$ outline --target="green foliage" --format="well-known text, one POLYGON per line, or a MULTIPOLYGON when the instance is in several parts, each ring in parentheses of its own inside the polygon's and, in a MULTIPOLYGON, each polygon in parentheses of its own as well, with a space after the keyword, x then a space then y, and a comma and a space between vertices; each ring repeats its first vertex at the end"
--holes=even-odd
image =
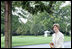
POLYGON ((21 7, 29 12, 33 14, 37 14, 37 12, 40 12, 38 11, 42 12, 46 11, 51 14, 53 13, 52 9, 53 11, 53 4, 57 3, 55 2, 57 1, 13 1, 13 3, 11 3, 15 6, 12 7, 21 7), (42 2, 50 3, 49 4, 45 6, 45 3, 42 2), (35 6, 35 8, 31 6, 36 5, 35 6), (33 4, 34 5, 32 5, 32 4, 33 4), (52 8, 51 9, 51 7, 52 7, 52 8), (51 10, 48 10, 49 9, 51 10))
MULTIPOLYGON (((14 32, 18 34, 33 34, 34 35, 43 34, 44 29, 45 30, 50 30, 48 31, 52 30, 52 27, 54 23, 59 23, 60 25, 60 30, 64 32, 65 33, 70 31, 71 29, 71 5, 68 5, 64 7, 60 8, 60 5, 66 1, 12 1, 12 6, 13 4, 12 9, 13 12, 16 11, 15 7, 21 7, 23 10, 20 11, 24 14, 26 14, 22 11, 24 10, 28 11, 32 16, 26 17, 20 13, 18 13, 19 15, 28 20, 26 24, 20 23, 18 19, 20 17, 16 15, 13 15, 12 13, 12 30, 13 34, 14 32)), ((1 1, 1 32, 4 33, 4 3, 5 2, 1 1)))
POLYGON ((33 15, 32 23, 30 31, 32 35, 33 34, 36 35, 36 36, 41 33, 41 32, 43 28, 41 27, 43 27, 41 23, 40 22, 40 18, 42 18, 38 15, 33 15))
POLYGON ((4 2, 2 0, 1 5, 2 5, 1 8, 1 33, 5 32, 4 31, 4 2))
POLYGON ((1 37, 3 37, 3 34, 1 34, 1 37))
POLYGON ((27 25, 29 24, 25 24, 21 23, 21 25, 17 28, 16 33, 19 34, 23 34, 21 35, 26 34, 28 34, 26 33, 30 30, 30 26, 27 25))

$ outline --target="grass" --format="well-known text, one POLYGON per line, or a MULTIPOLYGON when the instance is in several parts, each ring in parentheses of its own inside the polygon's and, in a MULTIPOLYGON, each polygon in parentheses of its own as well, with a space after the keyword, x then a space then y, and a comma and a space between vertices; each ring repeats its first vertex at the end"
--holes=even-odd
MULTIPOLYGON (((46 44, 51 42, 52 38, 51 36, 47 37, 39 36, 12 36, 12 46, 22 46, 27 45, 40 44, 46 44)), ((1 46, 3 49, 4 45, 4 41, 5 37, 1 37, 1 46)), ((64 41, 71 41, 71 37, 69 36, 65 36, 64 41)))

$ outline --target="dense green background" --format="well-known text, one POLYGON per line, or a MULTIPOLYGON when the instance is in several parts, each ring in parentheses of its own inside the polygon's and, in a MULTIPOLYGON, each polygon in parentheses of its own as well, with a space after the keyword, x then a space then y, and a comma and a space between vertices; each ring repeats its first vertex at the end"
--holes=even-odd
MULTIPOLYGON (((12 13, 12 34, 15 35, 20 35, 18 34, 25 35, 37 35, 35 36, 39 35, 43 35, 45 30, 48 30, 52 32, 50 33, 53 33, 52 28, 53 24, 56 23, 60 24, 60 31, 63 33, 67 35, 69 35, 69 31, 71 31, 71 5, 68 5, 64 7, 60 8, 60 5, 63 3, 65 3, 65 1, 12 1, 12 12, 14 12, 18 10, 14 7, 22 8, 22 10, 19 10, 23 13, 18 13, 18 17, 17 15, 13 15, 12 13), (23 24, 25 23, 20 23, 18 19, 19 17, 19 15, 28 20, 27 23, 23 24), (26 14, 23 10, 25 10, 29 12, 29 13, 26 14), (26 15, 30 14, 30 16, 28 17, 23 15, 27 14, 26 15), (33 5, 32 4, 36 6, 34 7, 30 6, 33 5)), ((1 1, 1 33, 4 34, 4 1, 1 1)))

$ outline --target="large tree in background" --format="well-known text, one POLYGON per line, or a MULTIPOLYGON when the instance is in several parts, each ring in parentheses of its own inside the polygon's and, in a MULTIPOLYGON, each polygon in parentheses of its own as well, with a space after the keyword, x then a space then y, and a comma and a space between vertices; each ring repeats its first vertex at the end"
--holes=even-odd
POLYGON ((11 48, 12 46, 12 31, 11 26, 12 28, 11 24, 12 26, 11 22, 12 23, 11 21, 12 19, 11 16, 12 18, 11 13, 12 11, 11 10, 12 2, 10 1, 6 1, 4 2, 5 4, 5 22, 4 20, 5 24, 5 48, 11 48))

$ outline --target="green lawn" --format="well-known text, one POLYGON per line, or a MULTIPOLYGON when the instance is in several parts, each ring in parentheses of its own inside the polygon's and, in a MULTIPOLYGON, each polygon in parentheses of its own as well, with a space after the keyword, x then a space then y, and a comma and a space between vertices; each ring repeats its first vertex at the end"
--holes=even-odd
MULTIPOLYGON (((46 44, 51 42, 52 38, 51 36, 47 37, 39 36, 12 36, 12 46, 21 46, 26 45, 39 44, 45 44, 46 42, 46 44)), ((71 41, 71 37, 69 36, 65 36, 64 41, 71 41)), ((4 38, 6 37, 1 37, 1 47, 4 47, 4 38)))

